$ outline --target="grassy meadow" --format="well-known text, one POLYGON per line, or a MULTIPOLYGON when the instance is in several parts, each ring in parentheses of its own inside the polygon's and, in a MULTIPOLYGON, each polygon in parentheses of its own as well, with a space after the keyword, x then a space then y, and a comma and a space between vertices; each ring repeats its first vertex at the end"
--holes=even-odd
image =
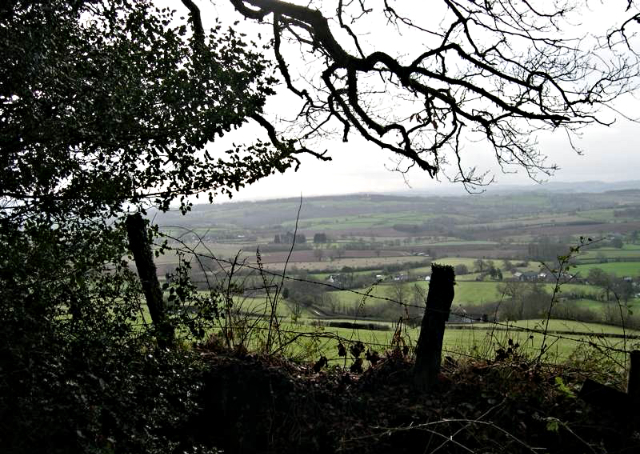
MULTIPOLYGON (((624 361, 624 357, 612 350, 632 349, 640 347, 640 332, 604 325, 554 320, 550 321, 545 337, 545 320, 529 320, 507 324, 482 323, 471 325, 451 325, 446 329, 443 342, 443 354, 455 357, 471 356, 492 359, 500 349, 506 350, 510 344, 517 345, 515 354, 532 359, 539 356, 543 342, 548 346, 541 358, 548 363, 565 362, 580 355, 597 354, 608 351, 615 360, 624 361), (627 334, 627 338, 613 337, 623 335, 627 334)), ((324 355, 331 364, 349 366, 353 361, 352 355, 339 356, 338 344, 348 345, 360 341, 371 351, 382 353, 407 346, 412 353, 419 336, 419 329, 402 326, 396 333, 396 325, 390 323, 387 330, 374 330, 330 327, 325 324, 297 323, 283 323, 280 327, 281 344, 275 345, 275 349, 279 348, 289 356, 304 361, 314 361, 324 355)), ((256 348, 264 343, 265 325, 261 325, 249 338, 256 348)))
MULTIPOLYGON (((394 303, 400 297, 407 304, 422 303, 428 292, 431 263, 467 267, 469 272, 456 277, 454 310, 504 304, 509 298, 502 290, 507 281, 517 280, 515 273, 538 272, 573 245, 579 245, 581 237, 595 240, 574 254, 574 281, 562 285, 554 303, 559 308, 589 310, 597 320, 606 321, 619 308, 613 303, 603 303, 604 289, 588 283, 584 278, 596 267, 618 278, 631 277, 635 289, 640 278, 640 191, 565 194, 557 192, 532 191, 487 195, 444 197, 420 197, 361 195, 310 198, 303 201, 298 218, 299 199, 194 206, 191 215, 184 218, 174 213, 158 213, 156 218, 161 230, 171 235, 168 246, 216 257, 219 269, 210 271, 214 281, 224 282, 236 256, 240 264, 234 271, 259 276, 259 266, 267 273, 280 273, 286 268, 288 277, 331 284, 322 290, 330 302, 301 303, 294 298, 281 298, 277 307, 277 315, 282 324, 309 333, 295 339, 301 346, 288 346, 301 352, 325 352, 327 357, 333 358, 339 336, 348 339, 360 339, 379 346, 389 346, 399 309, 394 303), (387 325, 389 330, 357 330, 327 326, 329 322, 350 321, 361 317, 367 313, 366 322, 387 325), (478 259, 501 269, 502 283, 475 268, 478 259), (293 234, 297 221, 300 238, 295 245, 278 243, 275 238, 293 234), (360 285, 337 291, 343 284, 342 274, 360 285), (323 335, 315 341, 311 334, 317 331, 323 335), (505 261, 511 261, 512 270, 505 269, 505 261), (261 259, 259 264, 256 257, 259 249, 261 259), (320 233, 323 242, 315 241, 320 233)), ((452 326, 445 334, 445 350, 491 354, 511 337, 529 355, 539 351, 542 339, 538 333, 530 333, 515 328, 538 329, 541 321, 528 320, 505 326, 474 324, 472 329, 452 326)), ((590 341, 598 336, 619 334, 620 327, 573 321, 550 320, 550 331, 579 333, 555 338, 547 355, 566 359, 582 344, 582 336, 590 341)), ((260 319, 272 309, 264 295, 237 296, 233 298, 236 317, 260 319)), ((161 279, 177 264, 177 254, 170 251, 156 259, 161 279)), ((418 328, 406 328, 401 339, 411 346, 418 337, 418 328)), ((640 302, 634 293, 624 310, 636 310, 640 302)), ((554 282, 540 283, 549 296, 554 290, 554 282)), ((603 341, 616 345, 623 340, 605 337, 603 341)), ((295 287, 294 283, 285 279, 284 287, 295 287)), ((198 263, 193 261, 192 268, 200 270, 198 263)))

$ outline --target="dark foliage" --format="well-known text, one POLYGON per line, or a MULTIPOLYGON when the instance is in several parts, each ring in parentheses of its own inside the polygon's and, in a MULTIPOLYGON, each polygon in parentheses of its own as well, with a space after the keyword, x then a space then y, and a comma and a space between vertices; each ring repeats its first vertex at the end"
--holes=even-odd
MULTIPOLYGON (((139 281, 124 259, 128 248, 120 215, 151 203, 164 210, 179 196, 184 212, 189 208, 186 194, 228 192, 278 170, 285 170, 293 161, 291 143, 262 144, 213 153, 203 149, 216 138, 259 115, 273 83, 259 49, 246 44, 234 30, 223 31, 219 24, 209 33, 180 24, 169 9, 159 9, 150 1, 117 0, 112 2, 41 0, 3 2, 0 10, 0 203, 0 452, 169 452, 176 443, 178 425, 196 407, 192 397, 200 382, 196 358, 180 349, 165 352, 156 346, 156 327, 147 325, 139 281)), ((215 299, 190 299, 195 295, 180 269, 167 284, 172 321, 195 337, 204 335, 204 327, 215 315, 215 299), (198 313, 181 311, 191 305, 198 313)))
POLYGON ((269 358, 246 357, 242 358, 207 354, 208 364, 205 385, 200 394, 203 410, 186 425, 185 430, 191 443, 210 444, 223 447, 230 453, 248 452, 323 453, 329 452, 364 453, 420 453, 436 450, 443 453, 490 452, 495 453, 531 453, 533 448, 543 448, 548 453, 585 452, 603 453, 623 449, 639 449, 632 422, 590 406, 576 397, 574 390, 585 376, 576 370, 533 366, 516 353, 491 361, 446 361, 436 389, 426 394, 417 393, 410 383, 412 363, 401 355, 391 352, 360 375, 329 368, 326 372, 269 358))
POLYGON ((194 409, 196 405, 192 398, 201 381, 197 358, 183 351, 163 351, 156 348, 153 327, 140 326, 140 291, 133 275, 124 262, 116 261, 100 270, 91 262, 84 262, 99 252, 103 258, 113 257, 110 252, 119 252, 122 238, 110 230, 94 245, 87 236, 77 238, 72 249, 48 229, 30 229, 28 239, 23 235, 3 235, 0 250, 2 258, 0 298, 0 451, 10 453, 41 452, 79 453, 94 452, 165 452, 177 437, 176 428, 194 409))

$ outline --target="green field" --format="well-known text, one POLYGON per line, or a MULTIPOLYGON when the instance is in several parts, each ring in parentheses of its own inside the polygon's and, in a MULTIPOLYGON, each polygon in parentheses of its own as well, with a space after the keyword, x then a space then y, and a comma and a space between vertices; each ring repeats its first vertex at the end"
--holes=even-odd
MULTIPOLYGON (((485 303, 498 302, 503 300, 503 296, 498 289, 500 282, 490 282, 458 281, 455 287, 455 294, 453 304, 460 304, 466 306, 471 306, 485 303)), ((342 302, 346 304, 360 304, 364 297, 367 304, 375 305, 387 298, 392 298, 391 283, 384 283, 376 286, 369 293, 369 297, 355 294, 349 290, 330 292, 342 302)), ((602 291, 597 287, 575 284, 564 284, 560 288, 559 298, 563 293, 576 292, 583 292, 587 294, 596 295, 602 291)), ((405 288, 409 291, 415 286, 419 287, 425 295, 428 290, 429 282, 421 281, 403 284, 405 288)), ((553 292, 554 284, 544 284, 546 290, 549 293, 553 292)), ((367 293, 369 289, 358 289, 358 293, 367 293)))
POLYGON ((614 274, 618 277, 623 277, 627 276, 634 277, 640 277, 640 261, 635 262, 615 262, 592 264, 578 265, 571 269, 572 273, 578 274, 584 278, 586 278, 591 268, 599 268, 608 273, 614 274))
POLYGON ((482 246, 491 245, 498 245, 499 243, 492 241, 474 240, 476 241, 454 240, 446 241, 430 243, 435 246, 471 246, 484 245, 482 246))
MULTIPOLYGON (((361 214, 349 216, 321 217, 306 218, 298 221, 298 229, 323 230, 365 229, 372 228, 391 227, 398 224, 419 226, 442 216, 433 214, 426 211, 418 211, 414 210, 402 211, 393 210, 386 213, 373 213, 379 207, 372 207, 371 214, 361 214)), ((447 214, 448 218, 462 222, 472 220, 469 216, 462 214, 447 214)), ((282 223, 283 227, 292 229, 295 225, 295 220, 294 219, 282 223)), ((364 208, 360 203, 352 207, 359 211, 364 208)), ((347 207, 350 205, 343 202, 342 207, 347 207)))
POLYGON ((578 262, 605 262, 608 260, 619 260, 630 261, 635 260, 640 261, 640 251, 636 250, 629 250, 618 249, 614 250, 599 250, 586 252, 578 256, 578 262))
MULTIPOLYGON (((395 265, 407 263, 418 263, 425 259, 420 257, 406 256, 386 257, 345 258, 329 260, 317 261, 305 261, 301 262, 289 261, 289 271, 295 266, 299 269, 303 269, 312 272, 318 270, 331 270, 340 271, 343 267, 376 269, 377 268, 381 269, 386 265, 395 265)), ((274 262, 265 264, 265 268, 281 270, 284 262, 274 262)))
MULTIPOLYGON (((244 313, 259 314, 270 314, 271 302, 266 296, 264 297, 252 297, 234 298, 234 307, 235 309, 244 313)), ((294 309, 294 304, 280 298, 277 305, 277 315, 280 317, 291 317, 294 309)), ((300 316, 315 316, 309 309, 300 306, 300 316)))
MULTIPOLYGON (((493 358, 499 348, 507 348, 509 339, 519 346, 516 352, 530 358, 535 358, 539 353, 543 340, 544 320, 530 320, 506 325, 480 324, 464 329, 455 329, 455 325, 451 325, 445 332, 443 348, 443 354, 493 358)), ((351 356, 346 359, 338 356, 338 342, 348 344, 359 340, 372 350, 383 352, 391 348, 395 331, 361 330, 296 324, 283 326, 285 331, 307 333, 299 338, 299 344, 288 345, 290 355, 301 358, 308 353, 311 357, 307 361, 324 355, 334 364, 351 363, 351 356)), ((551 362, 561 362, 566 360, 579 349, 593 350, 594 354, 610 348, 627 349, 637 348, 640 344, 640 340, 606 337, 607 334, 619 335, 624 333, 621 328, 603 325, 557 320, 550 320, 546 344, 550 347, 542 359, 551 362), (595 348, 590 343, 600 346, 595 348)), ((400 332, 401 344, 414 348, 419 335, 419 328, 405 328, 400 332)), ((626 335, 638 335, 636 331, 627 331, 626 335)))
POLYGON ((605 303, 596 300, 590 299, 578 299, 576 300, 572 300, 562 301, 562 300, 557 303, 559 307, 567 306, 572 307, 577 307, 583 309, 589 310, 598 313, 602 313, 605 309, 605 303))
MULTIPOLYGON (((498 288, 500 284, 499 282, 486 282, 464 281, 458 281, 455 287, 455 291, 454 304, 471 305, 476 305, 491 302, 498 302, 503 300, 504 298, 498 288)), ((560 288, 559 296, 562 297, 562 293, 576 292, 583 292, 594 295, 600 293, 600 289, 590 286, 575 284, 563 284, 560 288)), ((550 295, 554 288, 554 284, 542 284, 550 295)), ((417 285, 426 291, 428 288, 428 282, 418 282, 417 285)))
MULTIPOLYGON (((455 266, 460 265, 464 265, 468 267, 469 271, 473 271, 474 267, 474 262, 478 259, 459 257, 447 257, 445 258, 434 259, 433 262, 438 264, 445 265, 455 266)), ((431 266, 427 266, 425 267, 417 268, 412 271, 419 273, 431 273, 431 266)))
MULTIPOLYGON (((498 302, 505 299, 498 289, 500 283, 485 276, 483 281, 476 281, 479 275, 474 272, 476 257, 489 257, 507 280, 513 275, 505 270, 502 258, 508 258, 515 264, 526 261, 531 253, 531 243, 564 244, 577 242, 577 236, 585 232, 595 239, 602 239, 583 249, 577 260, 582 263, 572 270, 584 278, 592 267, 599 267, 618 276, 640 276, 640 245, 636 244, 640 227, 640 191, 608 193, 568 193, 543 191, 457 197, 415 197, 364 195, 312 198, 304 200, 298 221, 298 232, 306 235, 308 244, 304 248, 319 247, 325 252, 324 260, 318 261, 313 250, 297 249, 288 266, 289 275, 296 275, 296 269, 311 272, 313 278, 322 281, 346 266, 353 268, 355 276, 381 274, 384 266, 393 265, 402 269, 397 274, 412 274, 423 277, 432 271, 424 254, 431 255, 436 263, 454 266, 465 265, 471 273, 457 277, 454 304, 469 307, 498 302), (359 243, 354 249, 371 248, 363 258, 349 257, 349 243, 359 243), (319 245, 309 244, 316 232, 328 234, 330 243, 319 245), (334 248, 328 246, 344 247, 346 257, 329 259, 334 248), (623 248, 610 247, 613 239, 623 239, 623 248), (425 264, 409 269, 416 262, 425 264)), ((300 201, 296 198, 264 202, 194 206, 188 225, 199 235, 207 235, 207 246, 218 257, 233 257, 242 248, 241 257, 254 267, 256 248, 261 248, 265 268, 274 272, 281 271, 286 253, 276 252, 280 247, 273 247, 273 237, 293 230, 300 201)), ((362 304, 371 310, 368 315, 380 319, 391 318, 399 308, 395 303, 393 273, 387 272, 388 279, 370 289, 359 289, 360 295, 350 291, 331 291, 338 304, 328 300, 327 306, 296 309, 297 320, 329 320, 333 309, 340 318, 362 304)), ((533 353, 539 347, 539 335, 520 332, 476 328, 472 330, 448 329, 445 338, 445 349, 450 350, 492 352, 511 335, 533 353)), ((563 314, 591 315, 579 311, 569 312, 574 308, 590 310, 605 320, 617 306, 599 301, 603 290, 596 287, 576 284, 564 284, 557 296, 557 309, 568 308, 563 314)), ((306 330, 323 332, 324 349, 336 349, 336 335, 367 340, 380 345, 388 345, 392 331, 359 331, 300 325, 306 330)), ((265 297, 238 299, 238 311, 245 315, 266 313, 270 308, 265 297)), ((423 280, 403 284, 405 303, 413 304, 428 293, 429 283, 423 280), (421 297, 412 290, 417 287, 421 292, 421 297)), ((162 214, 157 216, 176 236, 185 221, 184 217, 162 214)), ((576 346, 575 340, 570 336, 554 343, 555 354, 565 358, 576 346)), ((295 306, 281 300, 277 313, 283 323, 291 322, 295 306)), ((176 255, 170 254, 157 259, 162 274, 171 267, 176 255)), ((584 324, 579 332, 615 332, 616 328, 584 324)), ((561 331, 570 331, 574 328, 554 319, 549 327, 561 331)), ((517 271, 538 271, 540 264, 531 258, 527 267, 519 267, 517 271)), ((403 334, 408 344, 415 341, 417 331, 409 329, 403 334)), ((308 353, 314 349, 309 345, 295 348, 308 353)), ((550 295, 555 285, 547 283, 544 288, 550 295)), ((635 309, 640 301, 631 300, 629 306, 635 309)), ((302 336, 320 349, 318 341, 302 336)), ((198 239, 186 235, 193 246, 198 239)), ((535 327, 537 322, 531 321, 525 325, 535 327)), ((207 249, 200 244, 197 250, 203 252, 207 249)))
POLYGON ((630 244, 624 244, 622 248, 604 247, 596 249, 583 250, 578 256, 578 260, 591 260, 614 259, 625 259, 627 260, 636 258, 640 262, 640 245, 630 244))
MULTIPOLYGON (((616 334, 621 335, 626 333, 636 335, 640 333, 634 330, 625 330, 621 327, 602 324, 563 320, 549 320, 548 329, 552 331, 566 331, 583 333, 604 334, 616 334)), ((508 325, 519 328, 524 328, 538 330, 544 329, 546 325, 546 320, 542 319, 533 319, 514 322, 509 322, 508 325)))
POLYGON ((594 210, 582 211, 576 214, 581 218, 595 221, 606 222, 614 219, 614 209, 600 209, 594 210))
MULTIPOLYGON (((330 276, 337 274, 335 273, 314 273, 309 276, 314 279, 322 281, 326 280, 330 276)), ((381 268, 380 270, 376 270, 370 271, 371 270, 361 271, 354 271, 352 274, 355 276, 371 275, 372 274, 376 275, 381 273, 381 268)))
POLYGON ((488 228, 509 228, 528 227, 546 225, 560 225, 564 223, 578 222, 585 220, 577 216, 560 214, 541 214, 534 216, 530 216, 509 218, 487 223, 474 224, 472 228, 479 228, 483 227, 488 228))
MULTIPOLYGON (((454 267, 458 265, 465 265, 471 273, 475 271, 475 263, 478 259, 477 258, 461 257, 445 257, 441 258, 433 259, 433 262, 442 265, 449 265, 454 267)), ((538 271, 542 265, 539 262, 531 261, 527 267, 518 267, 518 271, 538 271)), ((483 259, 484 262, 493 261, 495 267, 501 269, 505 277, 510 274, 503 269, 504 264, 502 259, 483 259)), ((430 265, 412 270, 417 273, 430 273, 431 269, 430 265)), ((468 275, 461 275, 456 278, 462 278, 466 280, 468 275)), ((518 260, 510 260, 513 262, 518 263, 518 260)))
MULTIPOLYGON (((298 223, 298 227, 304 229, 320 230, 353 229, 363 229, 377 227, 389 227, 395 224, 413 224, 417 225, 433 217, 427 213, 405 212, 398 212, 394 213, 385 213, 365 215, 325 218, 317 218, 305 219, 298 223)), ((295 220, 281 224, 285 227, 292 228, 295 226, 295 220)))
MULTIPOLYGON (((339 311, 343 311, 349 308, 363 307, 361 314, 371 314, 386 308, 384 317, 388 317, 393 313, 394 303, 396 296, 393 291, 393 283, 386 282, 377 285, 370 289, 361 289, 354 291, 347 290, 329 292, 337 299, 339 311)), ((563 308, 571 310, 570 314, 574 314, 579 317, 580 312, 573 312, 574 309, 591 311, 598 317, 603 320, 612 310, 617 314, 619 310, 615 302, 607 303, 597 300, 602 291, 596 287, 578 284, 565 284, 560 287, 554 307, 562 313, 563 308), (586 295, 586 297, 575 299, 567 299, 570 294, 586 295)), ((503 303, 509 300, 498 291, 499 282, 492 282, 459 281, 456 286, 453 307, 463 306, 467 308, 489 303, 503 303)), ((405 303, 414 304, 414 287, 418 287, 424 297, 428 292, 429 282, 420 281, 403 284, 405 288, 405 303)), ((626 307, 634 312, 640 309, 640 299, 631 299, 626 307)), ((555 284, 543 284, 549 296, 549 304, 555 284)))

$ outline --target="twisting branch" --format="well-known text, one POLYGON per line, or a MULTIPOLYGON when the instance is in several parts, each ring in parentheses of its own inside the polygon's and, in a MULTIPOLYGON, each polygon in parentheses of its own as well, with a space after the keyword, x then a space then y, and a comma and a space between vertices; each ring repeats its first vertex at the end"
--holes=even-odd
POLYGON ((280 71, 284 78, 288 88, 291 91, 301 98, 306 99, 310 104, 314 103, 305 90, 299 90, 293 85, 287 65, 280 51, 281 45, 281 35, 282 31, 280 23, 280 16, 275 13, 273 22, 274 34, 274 52, 280 71))
POLYGON ((620 43, 617 41, 618 36, 621 41, 630 51, 634 52, 633 46, 631 42, 633 38, 637 35, 629 32, 629 27, 640 25, 640 12, 635 0, 628 0, 627 7, 625 11, 627 13, 631 12, 631 15, 621 24, 612 28, 608 33, 606 37, 607 45, 612 48, 620 43))
POLYGON ((306 153, 311 155, 318 159, 325 161, 331 160, 331 157, 327 156, 326 151, 321 153, 316 152, 304 147, 299 148, 297 149, 293 147, 292 143, 283 143, 278 137, 274 126, 262 116, 258 114, 254 114, 250 117, 266 130, 270 139, 272 144, 280 151, 284 153, 285 155, 294 159, 299 166, 299 162, 295 156, 297 154, 306 153))
MULTIPOLYGON (((284 141, 279 138, 275 128, 271 122, 257 112, 248 116, 266 131, 272 145, 280 152, 274 160, 274 167, 284 169, 283 165, 289 159, 293 160, 296 164, 296 171, 300 163, 296 155, 303 154, 309 154, 320 160, 327 161, 332 160, 325 152, 319 153, 311 150, 303 146, 298 148, 294 146, 295 140, 284 141)), ((313 100, 305 90, 298 91, 293 85, 287 68, 287 64, 280 53, 280 37, 281 33, 278 14, 276 12, 273 23, 274 31, 274 49, 278 65, 281 73, 285 79, 288 88, 297 95, 302 98, 306 99, 310 106, 313 105, 313 100)), ((205 38, 205 34, 200 9, 192 0, 181 0, 184 6, 189 10, 190 18, 193 28, 193 34, 195 46, 195 52, 200 53, 204 46, 205 38)), ((245 11, 247 16, 254 18, 249 10, 245 11)), ((262 19, 262 17, 256 17, 255 18, 262 19)))
MULTIPOLYGON (((442 21, 423 24, 419 16, 386 1, 379 6, 365 0, 324 2, 312 1, 306 6, 281 0, 228 0, 246 18, 262 21, 273 17, 274 49, 278 66, 288 88, 305 102, 297 118, 302 125, 301 137, 311 139, 327 133, 337 123, 346 142, 352 130, 379 147, 391 151, 434 177, 440 174, 452 154, 456 170, 455 179, 471 185, 483 183, 485 174, 463 164, 462 143, 481 134, 493 149, 498 163, 505 168, 522 167, 534 179, 539 172, 550 174, 556 167, 546 164, 535 137, 536 132, 561 128, 569 132, 593 123, 611 124, 599 115, 598 108, 635 89, 639 62, 633 53, 611 52, 613 31, 607 45, 587 37, 576 39, 563 37, 561 33, 570 15, 578 12, 578 3, 571 0, 556 0, 542 6, 529 1, 480 2, 468 0, 444 0, 428 5, 431 12, 442 17, 442 21), (363 34, 380 32, 370 24, 376 13, 394 27, 396 36, 385 34, 395 41, 404 32, 423 35, 425 45, 413 47, 420 51, 405 63, 408 48, 397 49, 393 53, 366 49, 363 34), (302 61, 287 53, 285 42, 297 43, 302 61)), ((623 36, 627 25, 638 18, 634 15, 616 31, 623 36)))
POLYGON ((194 4, 192 0, 181 0, 182 2, 189 11, 194 31, 194 37, 198 42, 203 43, 205 35, 201 17, 200 10, 197 5, 194 4))

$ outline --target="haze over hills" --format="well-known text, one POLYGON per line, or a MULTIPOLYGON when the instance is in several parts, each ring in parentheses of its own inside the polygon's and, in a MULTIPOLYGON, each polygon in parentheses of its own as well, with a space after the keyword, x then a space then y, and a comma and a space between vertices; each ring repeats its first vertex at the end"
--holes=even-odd
MULTIPOLYGON (((528 185, 493 185, 485 193, 470 194, 461 186, 445 186, 438 188, 421 190, 417 189, 408 189, 404 191, 384 192, 366 192, 350 194, 302 197, 304 207, 301 212, 301 220, 311 214, 308 209, 310 204, 322 206, 322 201, 336 201, 348 199, 366 199, 370 201, 391 201, 400 196, 397 201, 406 204, 413 200, 424 208, 428 206, 439 205, 438 201, 442 198, 458 198, 466 203, 479 197, 485 200, 495 197, 512 197, 531 193, 556 194, 562 199, 562 194, 602 194, 607 192, 640 190, 640 180, 615 182, 590 181, 578 182, 552 182, 528 185), (427 197, 431 198, 430 202, 423 199, 427 197), (438 197, 434 201, 433 196, 438 197)), ((213 220, 216 224, 228 222, 233 224, 242 223, 249 216, 246 212, 241 216, 237 216, 236 210, 250 207, 257 211, 262 211, 261 206, 271 211, 286 206, 297 209, 301 197, 290 197, 248 201, 225 200, 221 203, 195 203, 191 213, 186 217, 175 211, 164 213, 151 210, 150 214, 161 225, 171 224, 199 226, 207 213, 226 213, 220 218, 213 220)), ((350 213, 355 214, 372 209, 371 204, 367 204, 367 208, 361 207, 348 209, 350 213)), ((447 210, 439 206, 437 211, 444 214, 447 210)), ((385 206, 390 212, 398 211, 390 206, 385 206)), ((579 202, 573 209, 581 209, 579 202)), ((383 208, 377 208, 373 211, 379 211, 383 208)), ((451 206, 448 202, 443 206, 451 206)), ((461 211, 457 207, 456 212, 461 211)))
MULTIPOLYGON (((425 189, 412 188, 396 191, 373 191, 347 192, 341 194, 302 196, 304 200, 314 200, 318 199, 362 195, 380 195, 410 197, 419 197, 432 196, 445 197, 506 195, 514 195, 520 193, 542 192, 561 193, 601 193, 611 191, 633 190, 640 189, 640 180, 628 180, 615 182, 595 181, 565 182, 557 181, 514 185, 495 183, 476 193, 471 193, 465 190, 463 186, 458 184, 445 184, 425 189)), ((292 196, 290 197, 280 197, 249 199, 231 199, 221 198, 213 204, 217 205, 270 202, 288 200, 299 200, 300 196, 292 196)), ((210 206, 209 203, 196 200, 193 206, 210 206)))
MULTIPOLYGON (((233 199, 220 198, 220 203, 244 201, 259 201, 288 198, 298 198, 300 193, 304 198, 332 195, 365 194, 375 193, 379 194, 413 196, 458 196, 470 194, 461 184, 444 181, 427 186, 422 186, 405 185, 391 189, 379 184, 375 177, 369 177, 366 184, 359 185, 367 189, 359 190, 347 189, 352 186, 344 185, 341 191, 328 190, 326 185, 319 182, 315 184, 311 181, 307 181, 306 190, 301 192, 294 190, 288 193, 281 190, 273 191, 268 188, 264 191, 257 191, 252 187, 245 188, 235 195, 233 199)), ((539 183, 526 178, 518 180, 517 184, 497 182, 470 192, 477 193, 494 194, 520 192, 542 191, 574 193, 579 192, 591 193, 631 189, 640 189, 640 180, 609 181, 593 180, 571 181, 561 181, 557 180, 539 183)))
MULTIPOLYGON (((191 213, 183 217, 178 211, 151 214, 164 233, 193 242, 217 243, 216 250, 225 250, 228 255, 235 250, 254 251, 259 247, 263 252, 274 247, 275 238, 295 231, 310 240, 317 235, 325 235, 333 241, 334 246, 354 250, 354 241, 361 242, 356 248, 367 247, 374 253, 378 246, 382 255, 393 252, 401 255, 419 253, 443 255, 462 255, 466 257, 525 258, 530 244, 536 241, 556 241, 566 244, 575 244, 582 237, 595 239, 637 235, 640 230, 640 189, 625 189, 640 185, 630 182, 626 184, 591 183, 591 192, 577 192, 590 183, 554 185, 548 189, 535 191, 514 187, 510 190, 471 195, 411 194, 360 194, 267 200, 263 201, 194 205, 191 213), (234 246, 220 248, 220 242, 234 246), (593 192, 597 187, 605 192, 593 192)), ((309 259, 300 250, 300 257, 293 255, 293 261, 309 259)), ((271 260, 267 253, 264 260, 271 260)))
MULTIPOLYGON (((516 185, 510 184, 498 184, 492 185, 486 188, 488 193, 495 194, 526 192, 554 192, 577 193, 600 193, 610 191, 615 191, 635 189, 640 189, 640 180, 629 180, 625 181, 614 182, 594 181, 568 182, 555 181, 549 182, 516 185)), ((399 191, 388 193, 399 195, 427 195, 436 194, 442 196, 450 195, 455 196, 469 194, 462 186, 447 185, 428 189, 414 189, 403 191, 399 191)))

